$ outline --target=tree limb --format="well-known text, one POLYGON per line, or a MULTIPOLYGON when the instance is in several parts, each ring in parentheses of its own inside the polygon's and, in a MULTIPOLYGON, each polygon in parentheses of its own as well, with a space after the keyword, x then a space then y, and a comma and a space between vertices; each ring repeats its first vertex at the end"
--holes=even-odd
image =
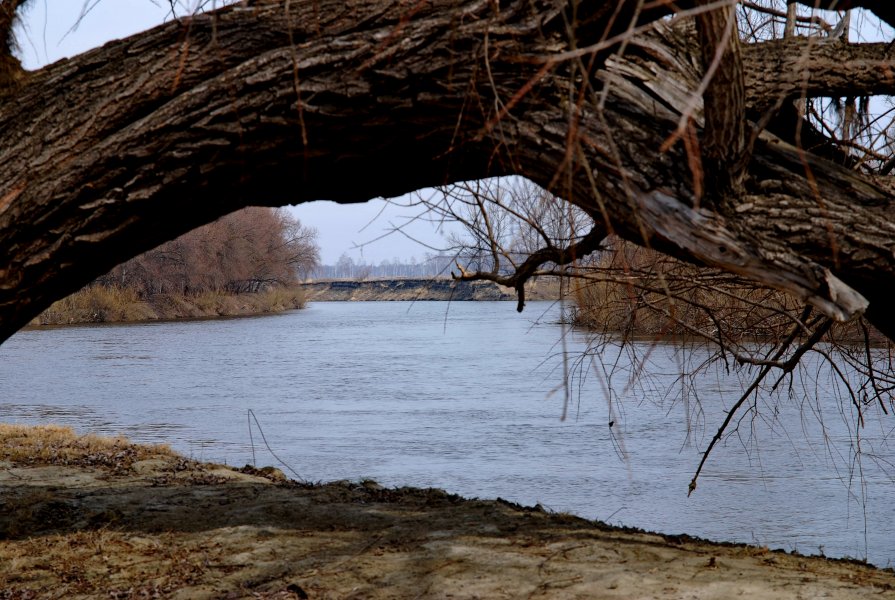
POLYGON ((895 94, 895 49, 888 43, 849 44, 836 40, 796 37, 745 45, 743 49, 743 65, 748 96, 746 109, 762 113, 780 100, 804 97, 835 97, 895 94))
POLYGON ((895 5, 891 2, 882 0, 787 0, 787 4, 800 4, 812 8, 828 10, 849 10, 855 8, 863 8, 871 12, 892 27, 895 27, 895 5))
MULTIPOLYGON (((523 175, 581 208, 613 232, 693 262, 719 266, 796 293, 838 319, 858 314, 868 300, 867 319, 895 340, 895 314, 885 309, 895 276, 895 195, 891 181, 845 170, 765 133, 757 139, 734 211, 709 217, 697 210, 686 154, 680 145, 661 151, 683 115, 695 108, 694 128, 701 130, 701 61, 694 60, 694 34, 659 21, 642 35, 625 37, 625 53, 597 57, 587 72, 552 58, 599 42, 617 3, 574 3, 579 26, 568 28, 570 4, 552 0, 506 0, 498 8, 483 0, 433 0, 408 7, 403 1, 267 0, 170 23, 34 72, 0 110, 0 340, 5 339, 56 299, 72 292, 123 260, 214 218, 248 204, 278 205, 321 199, 350 203, 449 183, 512 173, 523 175)), ((760 107, 770 88, 790 93, 793 72, 783 72, 777 80, 746 76, 746 104, 760 107)), ((751 49, 743 48, 744 71, 755 57, 751 49)))
POLYGON ((513 273, 506 275, 499 274, 499 265, 495 262, 494 268, 490 271, 482 271, 468 272, 457 262, 459 274, 451 273, 453 280, 480 280, 491 281, 504 286, 514 288, 517 294, 517 311, 522 313, 525 303, 525 292, 524 285, 531 277, 535 276, 542 265, 553 262, 557 265, 566 265, 582 259, 588 255, 603 248, 600 244, 607 234, 603 228, 596 226, 578 241, 564 248, 553 246, 545 247, 529 254, 524 262, 514 269, 513 273))

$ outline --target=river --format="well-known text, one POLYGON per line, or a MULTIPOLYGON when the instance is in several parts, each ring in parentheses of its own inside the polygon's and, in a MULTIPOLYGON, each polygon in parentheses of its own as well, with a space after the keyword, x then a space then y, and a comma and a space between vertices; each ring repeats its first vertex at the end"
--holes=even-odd
POLYGON ((713 370, 690 380, 680 378, 681 366, 704 359, 706 350, 672 344, 639 343, 631 348, 649 363, 648 371, 633 373, 625 354, 610 346, 595 360, 581 357, 587 336, 558 325, 558 306, 532 302, 520 316, 512 302, 314 303, 304 310, 266 317, 111 326, 84 326, 22 331, 0 347, 0 421, 69 424, 81 433, 124 434, 137 442, 164 442, 192 458, 231 464, 280 465, 263 442, 303 480, 374 479, 386 486, 434 486, 469 497, 496 497, 652 531, 758 544, 826 556, 865 558, 879 566, 895 565, 895 482, 885 465, 895 464, 895 451, 889 442, 895 419, 866 412, 860 461, 854 459, 854 414, 822 364, 810 364, 811 381, 794 381, 789 395, 761 403, 759 417, 740 422, 738 432, 716 448, 691 498, 686 491, 703 449, 742 388, 737 378, 713 370), (564 373, 570 373, 570 395, 563 393, 564 373), (262 427, 249 426, 250 409, 262 427))

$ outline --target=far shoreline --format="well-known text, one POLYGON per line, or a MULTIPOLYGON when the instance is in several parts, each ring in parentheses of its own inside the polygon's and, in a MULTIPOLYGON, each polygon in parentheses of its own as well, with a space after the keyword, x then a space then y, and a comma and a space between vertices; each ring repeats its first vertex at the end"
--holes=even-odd
MULTIPOLYGON (((456 280, 443 278, 410 278, 343 280, 338 279, 310 281, 300 285, 305 292, 308 301, 518 301, 516 291, 509 287, 503 286, 491 281, 477 280, 456 280)), ((561 294, 559 278, 540 278, 527 282, 525 288, 526 300, 558 300, 561 294)))
MULTIPOLYGON (((309 302, 400 301, 517 301, 515 290, 487 281, 458 281, 442 278, 400 278, 394 279, 342 280, 322 280, 305 282, 286 287, 275 287, 261 292, 234 294, 222 292, 208 292, 196 295, 182 294, 160 294, 143 299, 130 289, 96 285, 87 287, 57 302, 30 322, 23 330, 34 330, 73 326, 115 324, 119 325, 238 318, 271 315, 305 308, 309 302)), ((554 280, 533 281, 526 286, 526 300, 557 300, 560 295, 559 281, 554 280)))
POLYGON ((57 302, 30 322, 24 329, 29 330, 82 325, 129 324, 249 317, 268 315, 304 308, 307 302, 305 294, 300 286, 278 287, 255 293, 230 294, 222 292, 208 292, 197 295, 159 294, 145 299, 128 289, 91 286, 57 302))

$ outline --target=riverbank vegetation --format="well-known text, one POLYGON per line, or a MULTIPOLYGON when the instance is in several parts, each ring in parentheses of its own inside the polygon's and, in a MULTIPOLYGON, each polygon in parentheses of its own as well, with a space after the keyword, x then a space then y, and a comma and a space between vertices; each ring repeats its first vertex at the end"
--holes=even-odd
MULTIPOLYGON (((794 324, 799 325, 804 304, 785 292, 755 285, 752 281, 728 272, 688 264, 661 253, 614 238, 606 238, 603 250, 579 262, 565 273, 569 279, 573 304, 568 314, 572 324, 593 331, 628 338, 694 338, 708 343, 731 344, 748 344, 778 342, 789 335, 794 324)), ((885 337, 860 319, 845 323, 832 323, 819 339, 829 343, 869 344, 876 346, 885 343, 885 337)), ((808 327, 801 323, 796 339, 808 338, 808 327)))
POLYGON ((315 229, 303 226, 284 209, 250 207, 223 217, 119 265, 81 290, 55 303, 31 323, 37 325, 134 321, 257 314, 302 308, 306 297, 298 284, 300 276, 314 268, 319 260, 315 229))

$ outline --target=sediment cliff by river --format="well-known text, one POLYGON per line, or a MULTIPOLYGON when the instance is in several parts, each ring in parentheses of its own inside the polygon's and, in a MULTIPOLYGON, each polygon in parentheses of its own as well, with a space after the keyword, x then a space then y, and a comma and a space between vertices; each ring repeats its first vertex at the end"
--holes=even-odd
MULTIPOLYGON (((448 279, 418 278, 402 279, 340 280, 325 280, 305 283, 301 285, 308 301, 516 301, 516 295, 514 290, 489 281, 459 281, 448 279)), ((526 297, 530 299, 557 299, 559 295, 559 283, 555 280, 530 281, 526 286, 526 297)))

